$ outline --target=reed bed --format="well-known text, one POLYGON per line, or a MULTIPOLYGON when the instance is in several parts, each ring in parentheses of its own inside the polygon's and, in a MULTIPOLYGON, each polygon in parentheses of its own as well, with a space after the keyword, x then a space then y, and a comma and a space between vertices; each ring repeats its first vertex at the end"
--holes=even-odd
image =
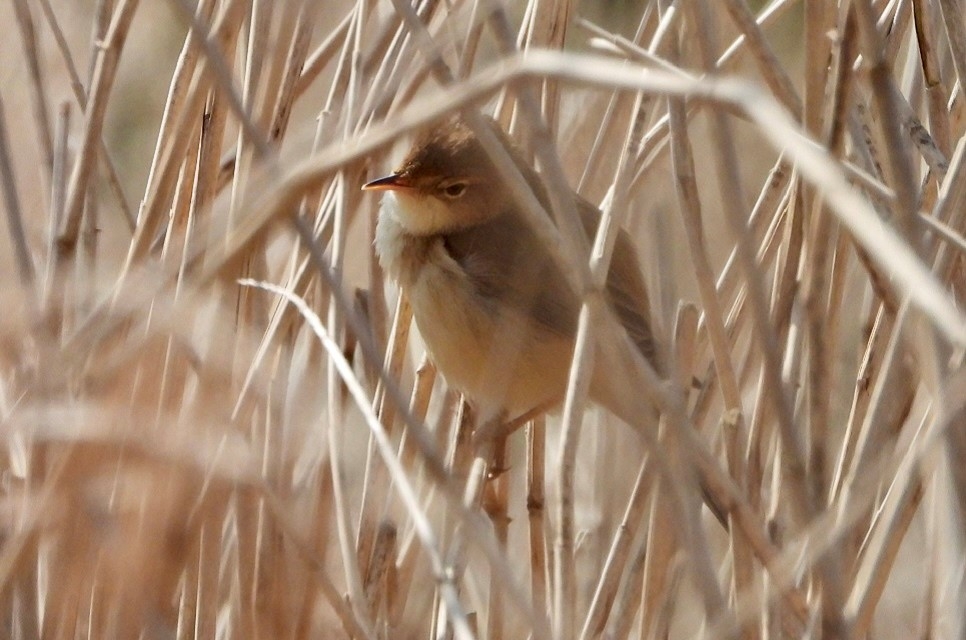
MULTIPOLYGON (((966 162, 966 20, 957 0, 530 2, 137 0, 11 0, 0 7, 8 36, 0 46, 0 179, 4 224, 0 326, 0 497, 0 636, 12 638, 866 638, 962 638, 966 532, 966 313, 966 162), (590 297, 563 410, 521 419, 518 431, 483 446, 473 440, 474 412, 426 357, 407 302, 379 268, 371 243, 379 202, 359 186, 393 168, 416 130, 460 109, 492 114, 531 153, 550 189, 566 195, 568 185, 603 206, 605 235, 622 225, 636 240, 672 365, 668 381, 622 351, 622 330, 590 297), (612 367, 661 409, 660 427, 641 432, 587 403, 585 381, 594 362, 612 367)), ((591 282, 606 270, 609 252, 581 253, 565 203, 535 220, 574 282, 591 282)))

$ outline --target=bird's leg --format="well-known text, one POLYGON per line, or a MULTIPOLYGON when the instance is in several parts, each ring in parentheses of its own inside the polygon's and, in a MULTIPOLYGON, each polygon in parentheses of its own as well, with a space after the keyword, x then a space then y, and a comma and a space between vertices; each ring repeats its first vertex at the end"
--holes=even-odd
POLYGON ((506 464, 506 445, 508 437, 512 434, 512 430, 506 429, 505 413, 500 413, 490 419, 483 421, 473 434, 473 441, 474 458, 467 482, 464 500, 468 506, 481 506, 495 522, 506 517, 506 484, 502 477, 507 469, 506 464))
POLYGON ((469 482, 469 478, 475 455, 476 445, 474 441, 474 434, 478 420, 476 412, 473 407, 465 398, 460 398, 456 420, 455 432, 451 452, 451 458, 449 462, 450 470, 453 476, 465 483, 469 482))
POLYGON ((540 404, 507 421, 504 413, 480 424, 474 432, 474 444, 478 447, 493 439, 510 436, 531 420, 542 415, 560 403, 561 399, 554 399, 540 404))

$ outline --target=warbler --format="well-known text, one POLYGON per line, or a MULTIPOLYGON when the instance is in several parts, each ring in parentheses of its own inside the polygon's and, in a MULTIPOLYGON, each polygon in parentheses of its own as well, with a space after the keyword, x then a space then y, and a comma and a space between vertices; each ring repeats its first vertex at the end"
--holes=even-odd
MULTIPOLYGON (((450 385, 463 392, 476 407, 482 421, 520 416, 557 405, 564 397, 582 301, 524 217, 522 209, 473 130, 459 115, 421 133, 396 172, 362 186, 364 190, 384 192, 375 235, 375 247, 381 265, 408 297, 417 328, 434 363, 450 385)), ((604 292, 608 303, 640 352, 660 374, 665 369, 650 318, 649 300, 636 250, 627 232, 619 231, 604 292)), ((627 422, 640 419, 640 394, 628 394, 626 381, 614 381, 604 365, 595 367, 590 386, 590 397, 627 422)), ((493 119, 484 119, 546 211, 551 210, 545 183, 501 127, 493 119)), ((576 193, 571 193, 588 239, 592 239, 602 216, 599 209, 576 193)))

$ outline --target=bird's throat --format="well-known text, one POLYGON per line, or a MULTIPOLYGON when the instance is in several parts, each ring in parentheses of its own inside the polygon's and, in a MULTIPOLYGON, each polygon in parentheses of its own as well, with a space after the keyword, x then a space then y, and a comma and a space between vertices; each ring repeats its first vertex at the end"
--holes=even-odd
POLYGON ((382 268, 404 288, 408 288, 418 279, 421 269, 425 265, 434 244, 438 244, 439 240, 434 236, 412 233, 408 227, 402 223, 398 215, 398 208, 389 204, 389 198, 386 198, 380 211, 374 241, 376 251, 382 268))
POLYGON ((452 214, 446 204, 434 197, 420 194, 414 190, 400 190, 386 193, 382 203, 382 211, 386 212, 395 218, 398 223, 410 234, 416 236, 425 236, 437 234, 444 232, 453 226, 452 214))

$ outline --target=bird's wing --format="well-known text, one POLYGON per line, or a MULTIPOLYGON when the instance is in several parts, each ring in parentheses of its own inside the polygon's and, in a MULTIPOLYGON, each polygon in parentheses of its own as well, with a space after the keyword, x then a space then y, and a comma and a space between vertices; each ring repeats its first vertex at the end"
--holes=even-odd
MULTIPOLYGON (((445 248, 483 298, 491 303, 495 313, 498 308, 512 309, 531 317, 546 330, 569 337, 575 335, 579 308, 579 299, 543 244, 538 239, 525 221, 511 214, 504 214, 478 225, 446 234, 443 238, 445 248)), ((631 239, 624 230, 619 230, 606 285, 606 293, 609 304, 639 350, 659 372, 663 371, 660 355, 650 321, 648 294, 631 239)), ((583 226, 589 241, 593 238, 600 220, 600 211, 593 205, 578 196, 577 203, 583 226)))
MULTIPOLYGON (((620 229, 617 236, 606 283, 607 300, 620 321, 639 350, 659 373, 663 372, 661 357, 650 320, 650 307, 649 298, 637 254, 630 237, 625 230, 620 229)), ((591 243, 601 218, 599 209, 579 196, 577 202, 584 229, 591 243)))
POLYGON ((544 329, 555 334, 571 337, 576 332, 578 300, 563 275, 553 262, 545 246, 537 240, 527 224, 513 214, 499 215, 482 224, 447 234, 443 238, 445 248, 485 301, 490 302, 495 314, 497 309, 510 309, 532 318, 544 329))

